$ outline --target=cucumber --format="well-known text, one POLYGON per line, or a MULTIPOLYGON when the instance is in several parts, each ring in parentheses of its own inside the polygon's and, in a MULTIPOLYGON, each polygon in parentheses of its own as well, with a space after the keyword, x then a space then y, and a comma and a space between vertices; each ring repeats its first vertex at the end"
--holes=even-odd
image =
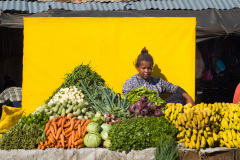
POLYGON ((62 109, 65 107, 61 106, 60 107, 57 113, 60 114, 62 113, 62 109))
POLYGON ((66 109, 64 107, 62 110, 62 114, 60 115, 64 115, 65 112, 66 114, 66 109))
POLYGON ((60 105, 56 105, 53 109, 54 112, 57 113, 59 109, 60 105))
POLYGON ((76 112, 79 107, 78 106, 74 106, 73 109, 74 112, 76 112))
POLYGON ((70 107, 66 110, 67 115, 68 114, 71 113, 73 110, 73 106, 72 106, 70 107))
POLYGON ((78 109, 77 110, 74 115, 79 116, 81 113, 81 109, 80 108, 78 109))

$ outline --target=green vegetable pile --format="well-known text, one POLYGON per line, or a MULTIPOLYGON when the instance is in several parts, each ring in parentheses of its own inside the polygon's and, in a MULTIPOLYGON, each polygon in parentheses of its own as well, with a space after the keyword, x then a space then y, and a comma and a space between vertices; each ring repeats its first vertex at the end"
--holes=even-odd
POLYGON ((24 115, 24 117, 23 115, 19 123, 22 124, 26 124, 31 126, 34 125, 37 127, 42 129, 43 131, 44 129, 46 124, 49 120, 49 116, 43 111, 38 114, 33 114, 31 113, 27 116, 24 115))
POLYGON ((82 88, 80 84, 79 80, 82 80, 86 86, 89 91, 92 92, 95 88, 94 89, 94 84, 98 85, 99 86, 105 86, 105 80, 100 77, 102 76, 99 75, 94 71, 92 69, 89 65, 91 64, 84 65, 82 64, 74 68, 75 69, 71 72, 73 73, 67 73, 66 76, 65 80, 60 87, 55 90, 52 95, 53 96, 50 96, 48 100, 45 101, 45 104, 47 104, 58 91, 62 88, 66 88, 71 86, 75 86, 81 90, 82 90, 82 88))
POLYGON ((99 111, 103 114, 101 115, 108 114, 114 114, 116 117, 121 118, 119 117, 125 118, 129 118, 131 117, 129 113, 127 113, 127 108, 128 110, 129 103, 127 99, 122 100, 120 95, 119 94, 114 92, 113 90, 108 87, 94 85, 94 89, 95 88, 92 92, 89 90, 87 88, 85 84, 82 80, 80 80, 81 86, 82 84, 83 90, 86 94, 87 93, 85 96, 87 100, 93 108, 94 108, 95 112, 99 111))
POLYGON ((151 101, 154 105, 159 106, 161 105, 164 111, 164 109, 166 104, 165 101, 158 96, 158 92, 157 92, 153 90, 145 89, 147 88, 143 86, 139 86, 141 87, 135 88, 131 91, 130 90, 129 94, 126 94, 125 98, 129 100, 130 102, 130 104, 134 104, 136 100, 142 99, 140 98, 144 95, 148 97, 148 101, 151 101))
POLYGON ((167 139, 165 142, 162 137, 161 139, 160 137, 160 141, 156 148, 155 156, 155 160, 176 160, 178 157, 178 152, 177 147, 175 141, 175 139, 173 138, 167 139))
POLYGON ((108 134, 108 138, 111 142, 112 143, 109 149, 113 151, 118 151, 120 152, 125 151, 125 154, 126 153, 130 152, 133 148, 133 150, 141 150, 152 147, 156 147, 159 143, 161 138, 164 140, 177 137, 176 136, 178 131, 166 118, 162 116, 163 117, 151 117, 147 118, 143 117, 135 117, 134 119, 130 119, 122 121, 119 123, 113 123, 112 127, 109 132, 108 134))
POLYGON ((8 150, 13 149, 36 149, 40 141, 45 141, 45 133, 44 131, 40 129, 34 124, 30 126, 26 124, 19 123, 13 126, 13 127, 3 134, 0 140, 0 149, 8 150))

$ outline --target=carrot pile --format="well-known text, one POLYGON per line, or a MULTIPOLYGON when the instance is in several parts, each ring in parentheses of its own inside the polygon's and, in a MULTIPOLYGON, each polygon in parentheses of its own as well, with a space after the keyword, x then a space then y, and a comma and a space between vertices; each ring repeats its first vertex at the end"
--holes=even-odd
POLYGON ((38 149, 42 149, 54 147, 57 148, 80 148, 84 147, 84 137, 87 131, 87 125, 91 122, 90 118, 89 120, 84 119, 80 120, 77 118, 73 118, 75 114, 71 113, 67 118, 65 113, 63 116, 55 117, 53 119, 49 120, 45 126, 45 134, 46 138, 45 142, 40 142, 39 146, 38 144, 38 149))

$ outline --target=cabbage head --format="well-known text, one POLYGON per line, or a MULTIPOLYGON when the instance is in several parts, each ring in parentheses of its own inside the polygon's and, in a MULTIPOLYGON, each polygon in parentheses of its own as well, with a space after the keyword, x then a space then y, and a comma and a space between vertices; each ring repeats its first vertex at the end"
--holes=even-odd
POLYGON ((109 140, 105 140, 103 144, 103 147, 108 148, 111 146, 111 141, 109 140))
POLYGON ((109 132, 109 131, 112 127, 111 124, 109 124, 105 123, 101 125, 101 127, 104 131, 109 132))
POLYGON ((101 143, 101 137, 99 133, 89 133, 85 135, 84 139, 84 143, 86 147, 93 148, 98 147, 101 143))
POLYGON ((93 117, 95 118, 91 119, 91 122, 97 122, 100 126, 103 122, 103 121, 100 117, 93 117))
POLYGON ((103 130, 100 135, 101 135, 101 137, 103 140, 107 140, 108 138, 108 132, 104 130, 103 130))
POLYGON ((98 133, 102 130, 101 129, 100 125, 96 122, 91 122, 87 125, 87 129, 88 133, 98 133))

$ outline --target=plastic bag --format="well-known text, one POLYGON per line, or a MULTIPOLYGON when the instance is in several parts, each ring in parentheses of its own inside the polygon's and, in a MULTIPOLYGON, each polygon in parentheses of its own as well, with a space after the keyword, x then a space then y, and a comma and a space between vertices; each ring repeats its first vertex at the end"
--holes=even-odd
POLYGON ((22 115, 24 111, 22 108, 8 107, 10 106, 3 105, 2 108, 2 114, 0 122, 0 133, 5 132, 15 125, 16 124, 18 123, 19 119, 21 119, 22 115))

